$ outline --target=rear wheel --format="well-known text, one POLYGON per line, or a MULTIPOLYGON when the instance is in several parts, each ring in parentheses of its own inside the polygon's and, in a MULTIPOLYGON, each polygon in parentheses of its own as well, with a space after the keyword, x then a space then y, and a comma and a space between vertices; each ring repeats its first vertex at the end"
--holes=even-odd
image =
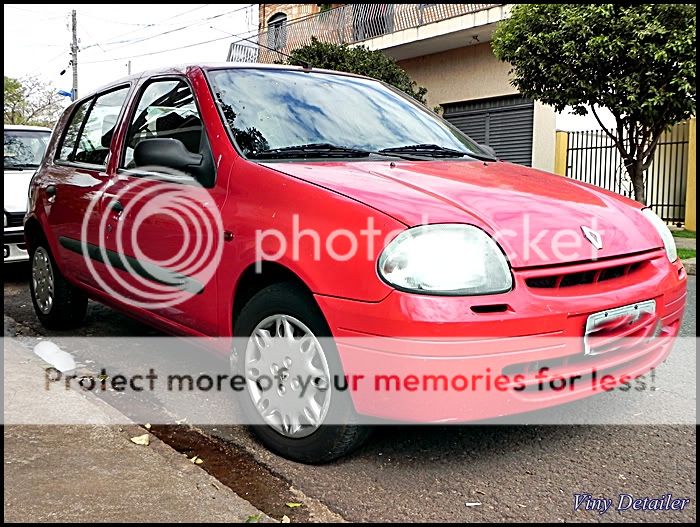
POLYGON ((293 283, 280 283, 266 287, 251 298, 242 310, 235 325, 236 344, 241 348, 234 350, 234 364, 238 374, 246 376, 247 396, 242 397, 245 415, 255 424, 250 428, 267 448, 287 458, 306 463, 323 463, 342 456, 357 448, 367 438, 369 428, 354 424, 355 413, 348 393, 337 389, 334 379, 342 378, 342 367, 335 346, 330 338, 330 331, 313 298, 305 289, 293 283))
POLYGON ((37 316, 43 326, 49 329, 69 329, 80 325, 85 316, 87 305, 87 298, 85 294, 67 281, 58 268, 45 241, 42 241, 31 245, 30 254, 31 275, 30 289, 33 306, 37 316))

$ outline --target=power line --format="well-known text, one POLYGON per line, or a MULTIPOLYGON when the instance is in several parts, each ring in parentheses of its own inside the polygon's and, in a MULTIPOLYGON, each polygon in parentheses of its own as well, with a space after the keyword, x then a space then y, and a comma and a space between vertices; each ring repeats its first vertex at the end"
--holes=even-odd
MULTIPOLYGON (((245 6, 229 11, 200 19, 183 26, 168 30, 152 35, 141 37, 134 40, 129 40, 105 42, 101 45, 110 46, 120 44, 125 44, 109 50, 112 51, 126 47, 155 38, 180 31, 187 29, 205 22, 233 14, 240 11, 251 8, 253 4, 247 4, 245 6)), ((99 43, 94 43, 82 48, 84 50, 100 45, 99 43)), ((191 12, 194 10, 190 10, 175 16, 185 15, 187 12, 191 12)))
MULTIPOLYGON (((142 24, 136 24, 141 27, 110 37, 116 39, 128 35, 153 27, 155 27, 175 18, 202 8, 212 4, 204 4, 200 6, 166 18, 157 22, 142 24)), ((114 40, 102 43, 104 45, 109 45, 127 42, 130 40, 117 41, 114 40)), ((83 50, 98 46, 99 48, 100 43, 91 43, 82 48, 83 50)))
POLYGON ((5 5, 4 7, 21 11, 34 15, 35 20, 47 21, 59 19, 64 17, 65 15, 63 14, 55 16, 45 17, 38 17, 35 15, 42 15, 46 14, 42 12, 15 6, 11 5, 5 5))
POLYGON ((206 44, 230 38, 227 34, 226 36, 201 42, 191 44, 157 51, 135 55, 132 55, 116 58, 82 62, 82 64, 91 64, 102 63, 125 60, 147 56, 165 53, 171 51, 179 50, 206 44))

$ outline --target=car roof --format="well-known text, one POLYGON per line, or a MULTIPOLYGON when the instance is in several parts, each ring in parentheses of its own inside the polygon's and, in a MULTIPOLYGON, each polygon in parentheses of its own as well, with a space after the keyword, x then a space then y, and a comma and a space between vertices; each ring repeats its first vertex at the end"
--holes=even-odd
POLYGON ((211 63, 189 63, 147 70, 124 77, 120 78, 93 91, 88 95, 81 99, 117 86, 138 80, 144 77, 175 75, 182 75, 193 69, 201 68, 206 71, 222 69, 257 69, 280 70, 298 71, 335 74, 360 78, 371 79, 368 77, 350 73, 318 68, 307 68, 300 66, 272 64, 240 62, 215 62, 211 63))
POLYGON ((15 131, 44 131, 49 132, 53 131, 50 128, 38 126, 22 125, 4 124, 4 130, 15 131))

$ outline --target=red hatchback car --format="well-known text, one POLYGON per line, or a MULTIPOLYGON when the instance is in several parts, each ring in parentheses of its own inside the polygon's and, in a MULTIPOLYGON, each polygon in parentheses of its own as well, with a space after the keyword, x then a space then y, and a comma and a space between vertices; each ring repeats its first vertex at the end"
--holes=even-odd
POLYGON ((535 366, 548 359, 559 376, 568 378, 580 372, 583 365, 634 378, 663 361, 678 330, 685 304, 686 276, 668 228, 649 208, 599 188, 503 161, 412 99, 378 81, 350 74, 296 67, 221 64, 191 66, 135 75, 114 83, 70 105, 58 123, 43 162, 33 179, 25 230, 32 266, 31 293, 37 316, 46 327, 62 329, 81 323, 90 297, 173 334, 196 336, 242 337, 244 345, 233 344, 232 365, 248 379, 247 413, 261 418, 254 431, 270 449, 297 460, 321 463, 357 447, 367 430, 358 416, 415 422, 464 422, 552 406, 593 394, 590 388, 543 394, 530 391, 535 366), (340 395, 330 377, 351 373, 439 377, 487 368, 493 373, 520 375, 520 388, 464 396, 449 390, 351 390, 340 395), (271 371, 277 380, 273 390, 263 391, 254 376, 271 371), (576 345, 554 346, 533 345, 539 338, 567 337, 576 345), (329 418, 343 400, 351 403, 338 421, 329 418), (313 378, 311 389, 299 392, 301 375, 313 378), (619 344, 628 337, 640 337, 635 346, 619 344), (648 336, 667 337, 648 345, 648 336))

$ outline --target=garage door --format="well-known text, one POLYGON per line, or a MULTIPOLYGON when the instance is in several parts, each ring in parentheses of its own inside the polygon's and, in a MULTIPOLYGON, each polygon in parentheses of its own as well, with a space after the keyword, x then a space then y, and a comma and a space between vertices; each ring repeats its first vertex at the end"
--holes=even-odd
POLYGON ((534 105, 533 101, 520 96, 507 97, 454 103, 442 105, 444 109, 444 118, 478 142, 491 146, 501 159, 530 167, 532 159, 532 146, 534 105))

